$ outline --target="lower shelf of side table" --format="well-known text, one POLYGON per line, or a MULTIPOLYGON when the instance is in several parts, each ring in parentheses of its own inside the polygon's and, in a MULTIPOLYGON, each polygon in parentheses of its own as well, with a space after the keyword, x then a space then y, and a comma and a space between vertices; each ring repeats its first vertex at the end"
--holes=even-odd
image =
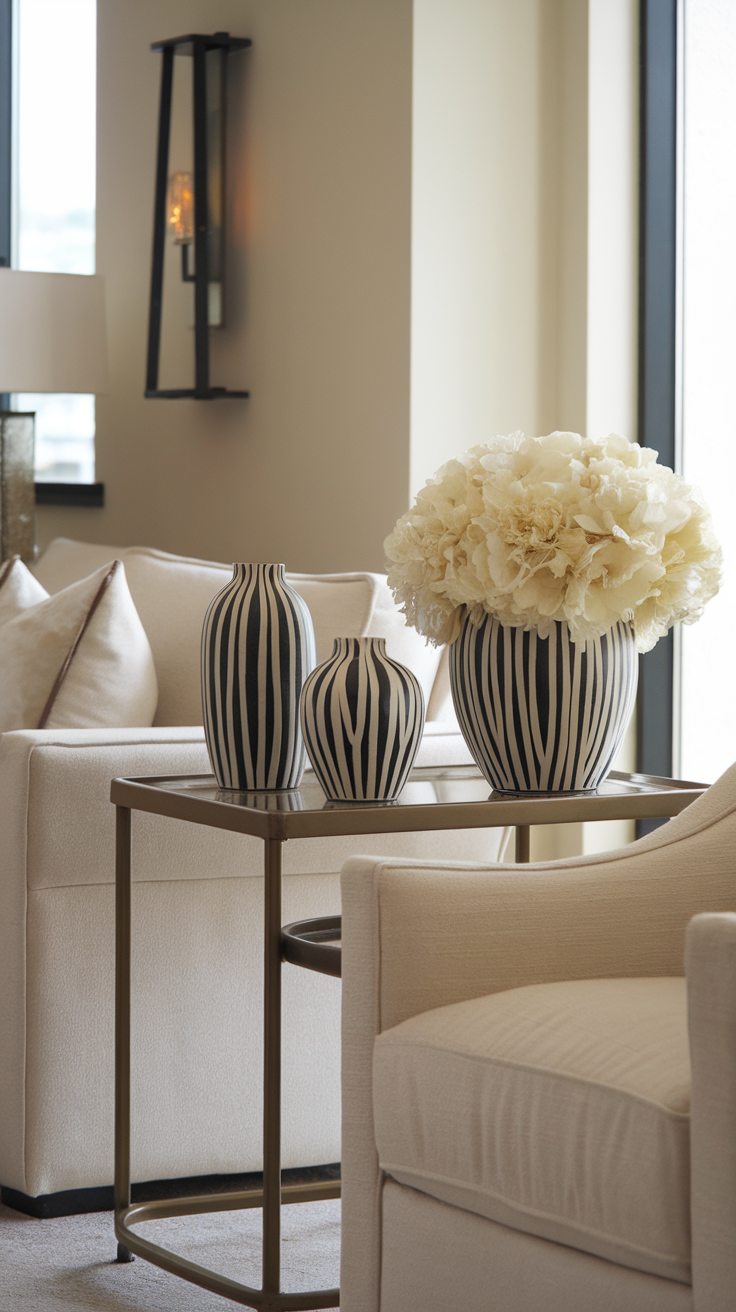
MULTIPOLYGON (((173 1274, 242 1306, 267 1312, 301 1312, 305 1309, 325 1309, 339 1306, 340 1294, 339 1288, 288 1293, 275 1291, 270 1293, 247 1285, 215 1272, 144 1238, 132 1228, 136 1225, 165 1218, 209 1214, 215 1212, 264 1207, 264 1195, 262 1189, 216 1195, 156 1200, 115 1208, 115 1232, 118 1242, 118 1262, 127 1262, 136 1255, 173 1274)), ((285 1204, 308 1202, 340 1198, 340 1181, 322 1181, 282 1186, 280 1201, 285 1204)))
POLYGON ((283 927, 281 934, 281 959, 301 967, 339 978, 341 974, 341 916, 332 916, 297 921, 283 927))

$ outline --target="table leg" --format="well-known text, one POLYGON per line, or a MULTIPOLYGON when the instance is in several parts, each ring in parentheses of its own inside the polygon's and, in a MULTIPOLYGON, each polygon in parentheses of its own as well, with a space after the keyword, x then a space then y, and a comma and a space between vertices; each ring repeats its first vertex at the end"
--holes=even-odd
POLYGON ((530 860, 530 825, 516 825, 515 844, 515 861, 518 863, 528 863, 530 860))
MULTIPOLYGON (((129 808, 116 806, 116 883, 115 950, 116 1001, 115 1012, 115 1150, 114 1205, 116 1214, 130 1206, 130 999, 131 965, 131 813, 129 808)), ((128 1262, 134 1260, 131 1252, 122 1243, 117 1244, 117 1262, 128 1262)))
MULTIPOLYGON (((281 1226, 281 986, 282 840, 266 840, 264 848, 264 1032, 263 1191, 157 1200, 131 1207, 130 1164, 131 860, 131 811, 125 806, 117 806, 115 965, 116 995, 115 1046, 115 1229, 118 1240, 118 1261, 132 1261, 134 1252, 163 1269, 244 1306, 268 1312, 339 1306, 339 1289, 317 1290, 282 1294, 280 1290, 281 1226), (130 1227, 163 1217, 205 1214, 215 1211, 263 1205, 262 1288, 256 1289, 216 1273, 134 1234, 130 1227)), ((312 1184, 288 1187, 287 1202, 310 1201, 337 1196, 334 1184, 312 1184)))
POLYGON ((265 1294, 274 1294, 280 1291, 281 1209, 281 945, 282 897, 282 841, 266 838, 264 854, 264 1060, 263 1111, 263 1224, 262 1289, 265 1294))

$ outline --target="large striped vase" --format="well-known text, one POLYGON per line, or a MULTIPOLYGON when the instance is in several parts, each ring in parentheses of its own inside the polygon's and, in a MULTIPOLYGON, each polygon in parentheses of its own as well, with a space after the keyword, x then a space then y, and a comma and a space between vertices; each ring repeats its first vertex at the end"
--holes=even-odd
POLYGON ((327 798, 334 801, 394 801, 400 794, 416 755, 422 735, 424 719, 424 701, 421 687, 413 672, 386 655, 384 638, 337 638, 331 657, 306 679, 301 698, 301 724, 310 761, 327 798))
POLYGON ((451 689, 461 731, 481 771, 495 790, 507 792, 574 792, 595 790, 607 773, 622 740, 634 706, 638 674, 638 663, 632 627, 621 621, 582 649, 571 642, 566 624, 557 622, 550 637, 541 639, 536 632, 503 626, 490 614, 478 626, 467 617, 457 640, 450 647, 451 689))
POLYGON ((299 724, 299 700, 304 679, 314 667, 316 658, 312 620, 305 602, 284 578, 284 566, 279 564, 234 564, 232 581, 210 602, 203 626, 201 653, 203 714, 206 740, 214 774, 221 788, 249 791, 297 789, 305 767, 305 751, 299 724))

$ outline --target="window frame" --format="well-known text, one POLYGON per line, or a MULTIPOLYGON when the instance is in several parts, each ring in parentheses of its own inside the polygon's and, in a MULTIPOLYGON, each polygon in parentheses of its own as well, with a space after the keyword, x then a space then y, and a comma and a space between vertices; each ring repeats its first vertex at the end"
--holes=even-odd
MULTIPOLYGON (((13 0, 0 0, 0 267, 11 267, 12 261, 13 129, 13 47, 14 7, 13 0)), ((35 482, 35 505, 104 507, 104 483, 46 483, 35 482)), ((10 395, 0 393, 0 409, 10 410, 10 395)))
MULTIPOLYGON (((640 0, 640 178, 638 400, 638 443, 655 450, 662 463, 676 469, 679 463, 681 432, 681 205, 682 77, 681 60, 682 0, 640 0)), ((637 769, 643 773, 672 777, 677 761, 677 633, 672 630, 640 659, 637 713, 637 769)), ((637 838, 657 827, 663 821, 638 821, 637 838)))

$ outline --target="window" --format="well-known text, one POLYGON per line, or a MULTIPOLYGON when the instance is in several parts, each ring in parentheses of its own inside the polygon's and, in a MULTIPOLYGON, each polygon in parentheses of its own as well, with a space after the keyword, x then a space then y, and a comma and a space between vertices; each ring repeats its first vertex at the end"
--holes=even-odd
MULTIPOLYGON (((14 36, 12 133, 13 137, 12 233, 11 262, 18 269, 93 274, 95 262, 96 0, 14 0, 12 22, 14 36)), ((94 483, 95 400, 93 396, 19 394, 13 398, 13 409, 36 411, 36 478, 40 481, 94 483)))
POLYGON ((736 716, 731 655, 736 605, 736 530, 732 490, 736 476, 736 422, 733 387, 736 329, 732 308, 736 297, 736 171, 733 160, 736 137, 736 5, 727 0, 642 0, 642 154, 641 193, 640 440, 657 449, 663 462, 677 466, 688 480, 700 487, 713 514, 716 533, 724 548, 725 579, 723 589, 694 626, 686 626, 643 658, 640 689, 639 756, 641 770, 712 782, 736 757, 736 716))
POLYGON ((702 490, 714 517, 715 530, 724 550, 724 586, 696 625, 683 628, 681 670, 681 770, 684 777, 711 782, 736 759, 736 700, 733 676, 734 615, 736 611, 736 521, 733 507, 736 478, 736 400, 733 387, 736 367, 736 164, 736 6, 732 0, 685 0, 683 32, 684 95, 683 205, 683 264, 682 473, 702 490))

